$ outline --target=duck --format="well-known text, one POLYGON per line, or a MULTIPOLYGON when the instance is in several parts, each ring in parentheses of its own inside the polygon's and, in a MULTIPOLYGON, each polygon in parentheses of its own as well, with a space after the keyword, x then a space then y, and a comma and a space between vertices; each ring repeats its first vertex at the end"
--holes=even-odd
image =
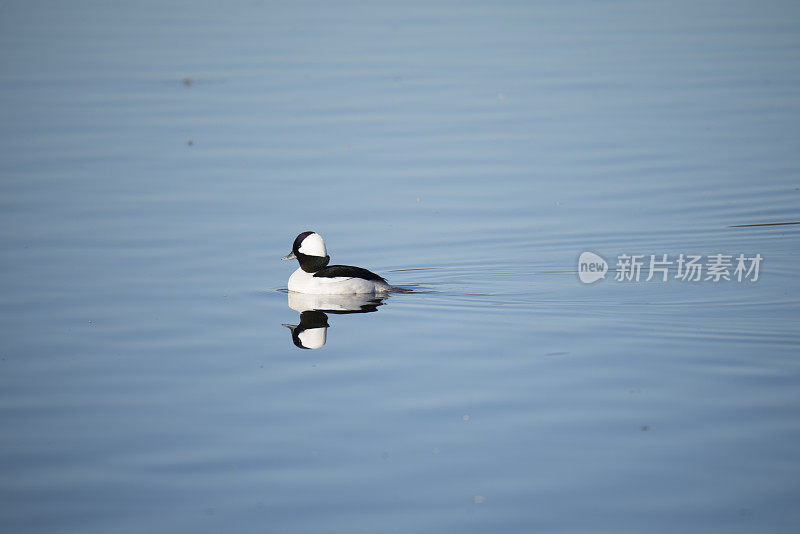
POLYGON ((288 290, 293 292, 322 295, 382 294, 390 291, 394 288, 382 277, 364 268, 346 265, 328 265, 330 260, 323 238, 317 233, 311 230, 300 233, 294 240, 291 252, 281 259, 288 260, 296 259, 300 266, 290 277, 288 281, 288 290))

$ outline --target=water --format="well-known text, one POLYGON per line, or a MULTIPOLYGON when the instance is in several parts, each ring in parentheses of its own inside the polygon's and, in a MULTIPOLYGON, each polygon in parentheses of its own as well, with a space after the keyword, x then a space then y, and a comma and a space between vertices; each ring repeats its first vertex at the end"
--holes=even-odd
POLYGON ((81 3, 3 3, 0 13, 0 523, 8 532, 263 532, 527 532, 535 531, 794 532, 798 525, 800 409, 798 225, 728 228, 733 225, 800 221, 800 97, 800 19, 794 3, 553 4, 519 3, 163 3, 81 3), (284 289, 292 267, 281 261, 296 234, 310 228, 323 234, 334 262, 366 266, 415 292, 392 295, 367 314, 328 313, 325 343, 319 350, 299 350, 285 325, 300 323, 284 289), (716 255, 763 255, 758 281, 681 281, 649 282, 616 282, 614 268, 620 254, 716 255), (588 286, 578 281, 577 256, 587 250, 599 253, 613 268, 604 280, 588 286))

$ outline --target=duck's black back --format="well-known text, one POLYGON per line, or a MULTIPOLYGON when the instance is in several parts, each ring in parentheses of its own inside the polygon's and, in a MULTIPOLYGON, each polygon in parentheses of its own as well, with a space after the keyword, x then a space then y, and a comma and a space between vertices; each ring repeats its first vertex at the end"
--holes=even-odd
POLYGON ((386 282, 384 278, 366 269, 360 267, 343 265, 332 265, 323 268, 319 271, 315 272, 313 276, 318 277, 340 277, 359 278, 367 280, 386 282))

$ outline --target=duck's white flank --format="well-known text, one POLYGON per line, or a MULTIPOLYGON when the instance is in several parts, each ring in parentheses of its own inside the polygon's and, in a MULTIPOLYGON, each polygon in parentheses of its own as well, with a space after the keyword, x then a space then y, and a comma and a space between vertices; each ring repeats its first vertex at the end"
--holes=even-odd
POLYGON ((369 280, 355 277, 316 277, 311 273, 306 272, 299 268, 289 277, 288 290, 302 293, 323 294, 367 294, 388 292, 392 287, 385 282, 369 280))

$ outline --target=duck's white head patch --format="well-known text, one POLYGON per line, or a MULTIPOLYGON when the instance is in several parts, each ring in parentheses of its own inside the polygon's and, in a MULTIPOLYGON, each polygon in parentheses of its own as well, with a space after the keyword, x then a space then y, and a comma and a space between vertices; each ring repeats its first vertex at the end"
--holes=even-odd
POLYGON ((298 249, 299 253, 311 256, 326 257, 327 253, 324 241, 320 235, 316 233, 311 233, 303 239, 298 249))

